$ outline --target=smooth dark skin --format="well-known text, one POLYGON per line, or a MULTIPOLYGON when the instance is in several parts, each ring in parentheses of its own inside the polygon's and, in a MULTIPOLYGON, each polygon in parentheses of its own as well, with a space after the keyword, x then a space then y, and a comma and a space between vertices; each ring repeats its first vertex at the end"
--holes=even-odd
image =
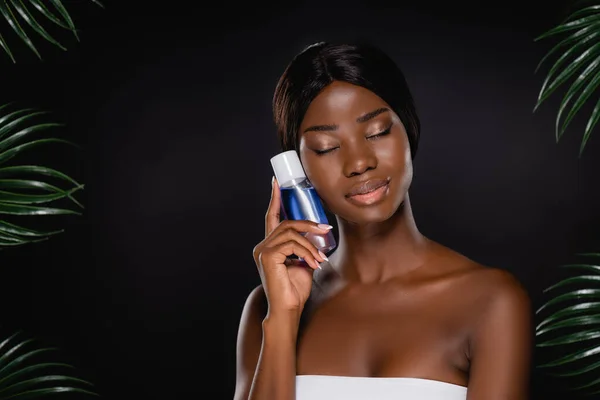
MULTIPOLYGON (((528 400, 532 339, 532 319, 529 296, 519 282, 507 271, 481 265, 423 236, 415 225, 408 194, 413 172, 408 139, 400 119, 382 99, 364 88, 336 81, 319 94, 311 104, 301 125, 300 155, 305 171, 328 209, 336 215, 340 233, 339 246, 322 269, 306 268, 289 271, 300 277, 301 286, 315 280, 310 297, 295 310, 294 291, 278 290, 274 282, 283 282, 282 273, 271 273, 266 290, 262 284, 251 293, 243 311, 238 340, 238 364, 235 400, 293 400, 295 375, 327 375, 369 377, 410 377, 432 379, 468 387, 467 400, 528 400), (373 178, 390 178, 389 192, 379 204, 359 208, 344 196, 356 182, 373 178), (380 108, 388 108, 368 121, 357 122, 357 118, 380 108), (336 130, 305 130, 311 126, 338 125, 336 130), (391 126, 390 134, 373 136, 391 126), (334 149, 320 156, 314 151, 334 149)), ((267 215, 267 237, 279 220, 278 209, 270 208, 271 214, 267 215)), ((264 283, 265 273, 257 262, 264 283)))

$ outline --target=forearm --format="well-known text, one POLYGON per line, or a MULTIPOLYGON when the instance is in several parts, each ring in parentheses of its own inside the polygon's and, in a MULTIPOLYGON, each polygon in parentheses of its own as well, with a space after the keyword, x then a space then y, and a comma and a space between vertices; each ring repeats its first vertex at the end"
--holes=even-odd
POLYGON ((298 317, 291 315, 266 317, 263 323, 263 335, 261 351, 248 400, 295 400, 296 355, 296 345, 298 329, 298 317))

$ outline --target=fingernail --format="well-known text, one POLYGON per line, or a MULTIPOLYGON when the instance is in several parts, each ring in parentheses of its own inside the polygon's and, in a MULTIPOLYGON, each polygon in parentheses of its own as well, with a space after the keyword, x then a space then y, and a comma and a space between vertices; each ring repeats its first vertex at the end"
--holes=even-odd
POLYGON ((321 269, 321 266, 320 266, 318 261, 315 259, 316 260, 312 260, 314 261, 314 265, 317 269, 321 269))
POLYGON ((274 186, 275 178, 273 175, 271 182, 272 186, 274 186))
POLYGON ((318 228, 326 230, 329 230, 333 228, 331 225, 323 224, 317 224, 318 228))
POLYGON ((313 260, 315 261, 315 266, 316 264, 317 269, 321 270, 322 268, 317 260, 313 260))
POLYGON ((326 260, 324 261, 329 261, 325 254, 319 250, 318 252, 322 259, 326 260))

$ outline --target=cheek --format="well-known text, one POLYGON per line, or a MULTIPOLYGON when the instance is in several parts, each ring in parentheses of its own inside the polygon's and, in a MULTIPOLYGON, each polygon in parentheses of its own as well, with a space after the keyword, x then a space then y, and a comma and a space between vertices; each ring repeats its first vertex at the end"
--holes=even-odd
POLYGON ((321 188, 323 182, 327 182, 327 170, 323 164, 322 160, 318 159, 314 154, 307 154, 309 150, 301 148, 299 154, 302 165, 307 177, 315 187, 316 187, 318 191, 320 186, 321 188))
POLYGON ((327 192, 330 185, 335 181, 334 177, 335 173, 334 168, 328 167, 324 162, 307 162, 309 163, 304 164, 305 173, 313 185, 322 196, 327 192))
POLYGON ((407 164, 411 163, 410 151, 404 140, 400 137, 395 137, 388 141, 383 141, 376 146, 377 150, 376 154, 380 166, 390 171, 402 171, 407 168, 407 164))

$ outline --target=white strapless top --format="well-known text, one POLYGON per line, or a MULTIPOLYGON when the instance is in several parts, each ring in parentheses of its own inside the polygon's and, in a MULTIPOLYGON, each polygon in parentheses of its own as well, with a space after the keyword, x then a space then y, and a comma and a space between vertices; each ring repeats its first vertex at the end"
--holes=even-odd
POLYGON ((297 375, 296 380, 296 400, 467 400, 467 388, 459 385, 429 379, 404 377, 400 378, 362 377, 354 377, 319 375, 297 375))

